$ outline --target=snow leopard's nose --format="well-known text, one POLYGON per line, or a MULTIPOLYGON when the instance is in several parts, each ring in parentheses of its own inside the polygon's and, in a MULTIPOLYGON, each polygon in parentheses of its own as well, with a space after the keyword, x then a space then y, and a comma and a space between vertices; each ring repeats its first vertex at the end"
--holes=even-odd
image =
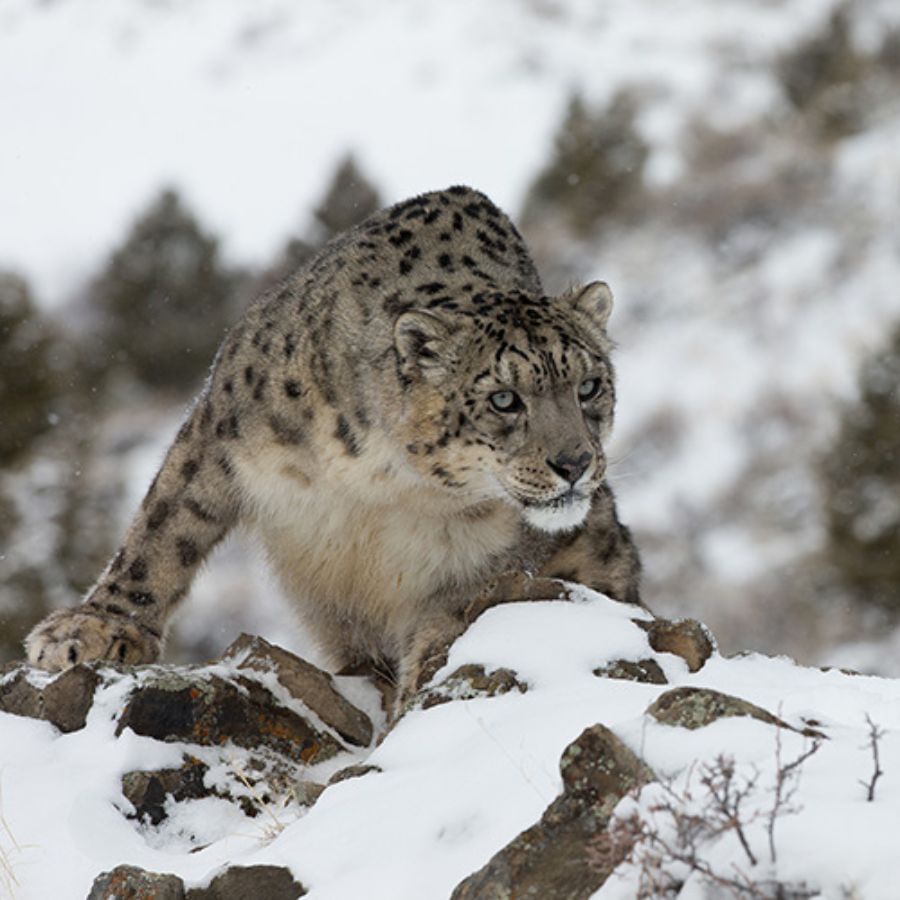
POLYGON ((576 455, 562 452, 553 459, 548 458, 546 461, 551 470, 566 480, 571 484, 575 484, 588 468, 592 459, 592 454, 589 450, 576 455))

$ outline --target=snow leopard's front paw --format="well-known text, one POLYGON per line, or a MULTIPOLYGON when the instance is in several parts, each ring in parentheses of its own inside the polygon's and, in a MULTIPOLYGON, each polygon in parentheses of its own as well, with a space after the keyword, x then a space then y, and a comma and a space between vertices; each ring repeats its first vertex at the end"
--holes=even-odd
POLYGON ((148 663, 158 660, 161 650, 161 636, 152 629, 123 614, 108 611, 86 604, 75 608, 60 610, 50 614, 32 630, 25 640, 25 647, 28 660, 32 665, 50 671, 61 671, 82 662, 104 660, 129 665, 148 663))
POLYGON ((450 646, 464 631, 465 625, 457 616, 436 613, 417 625, 416 630, 406 639, 407 648, 400 661, 391 721, 395 722, 414 705, 418 694, 447 662, 450 646))

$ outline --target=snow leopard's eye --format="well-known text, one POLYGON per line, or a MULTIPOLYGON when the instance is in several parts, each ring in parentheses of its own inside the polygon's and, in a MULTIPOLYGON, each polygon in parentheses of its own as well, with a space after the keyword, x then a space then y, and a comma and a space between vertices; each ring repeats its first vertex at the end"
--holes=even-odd
POLYGON ((599 378, 588 378, 581 382, 578 388, 578 396, 580 401, 586 402, 597 396, 600 391, 601 386, 601 382, 599 378))
POLYGON ((489 400, 495 410, 504 413, 514 413, 523 408, 523 404, 519 396, 515 392, 508 390, 504 390, 495 392, 489 396, 489 400))

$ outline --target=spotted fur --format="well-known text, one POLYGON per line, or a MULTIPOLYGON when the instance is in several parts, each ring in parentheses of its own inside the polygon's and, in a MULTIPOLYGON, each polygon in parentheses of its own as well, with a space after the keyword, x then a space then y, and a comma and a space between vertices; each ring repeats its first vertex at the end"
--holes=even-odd
POLYGON ((605 327, 613 298, 601 282, 555 297, 546 296, 524 243, 512 222, 483 194, 456 187, 407 200, 376 215, 331 243, 284 284, 255 303, 222 344, 207 384, 179 431, 120 548, 80 608, 52 613, 26 640, 31 661, 52 670, 97 657, 144 663, 158 658, 168 618, 213 547, 240 521, 256 528, 276 571, 312 630, 341 666, 373 660, 405 666, 411 648, 442 629, 490 579, 515 568, 580 581, 623 601, 639 603, 637 555, 605 479, 604 443, 613 420, 614 381, 605 327))

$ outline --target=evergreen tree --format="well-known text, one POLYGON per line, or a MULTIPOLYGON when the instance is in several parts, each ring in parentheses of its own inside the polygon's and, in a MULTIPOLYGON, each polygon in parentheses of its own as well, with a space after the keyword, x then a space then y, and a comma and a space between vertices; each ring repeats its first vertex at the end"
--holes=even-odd
POLYGON ((123 245, 112 254, 106 268, 92 287, 92 301, 103 318, 99 333, 106 352, 105 364, 112 368, 125 368, 150 387, 164 389, 190 389, 208 368, 228 323, 234 280, 220 260, 217 240, 204 231, 174 190, 164 190, 135 222, 123 245))
POLYGON ((644 167, 649 149, 636 128, 637 103, 632 94, 623 91, 616 94, 605 108, 595 112, 589 109, 579 94, 573 95, 555 139, 553 158, 534 180, 526 198, 522 221, 533 224, 549 213, 559 213, 576 234, 585 236, 591 233, 604 218, 621 213, 642 189, 644 167))
POLYGON ((348 154, 339 163, 322 200, 313 214, 321 231, 320 244, 357 224, 379 209, 382 204, 377 190, 369 181, 359 168, 352 155, 348 154))
POLYGON ((887 349, 866 363, 861 373, 859 402, 845 410, 837 442, 822 466, 828 544, 827 555, 841 583, 861 600, 900 611, 900 330, 898 326, 887 349))
POLYGON ((59 387, 59 376, 55 370, 54 339, 50 327, 35 307, 28 285, 21 277, 8 272, 0 272, 0 466, 11 464, 23 456, 35 438, 49 427, 53 403, 59 387))
POLYGON ((777 70, 784 93, 793 108, 809 122, 815 132, 822 138, 833 140, 858 132, 863 125, 867 104, 864 94, 867 79, 871 74, 871 62, 854 44, 848 6, 839 6, 832 13, 824 28, 818 33, 804 40, 779 60, 777 70))
POLYGON ((311 258, 323 244, 335 236, 357 224, 382 207, 382 202, 377 190, 359 168, 352 155, 348 154, 340 161, 320 202, 313 212, 314 222, 310 233, 306 238, 294 237, 288 240, 275 262, 252 283, 250 292, 256 295, 281 283, 311 258))

